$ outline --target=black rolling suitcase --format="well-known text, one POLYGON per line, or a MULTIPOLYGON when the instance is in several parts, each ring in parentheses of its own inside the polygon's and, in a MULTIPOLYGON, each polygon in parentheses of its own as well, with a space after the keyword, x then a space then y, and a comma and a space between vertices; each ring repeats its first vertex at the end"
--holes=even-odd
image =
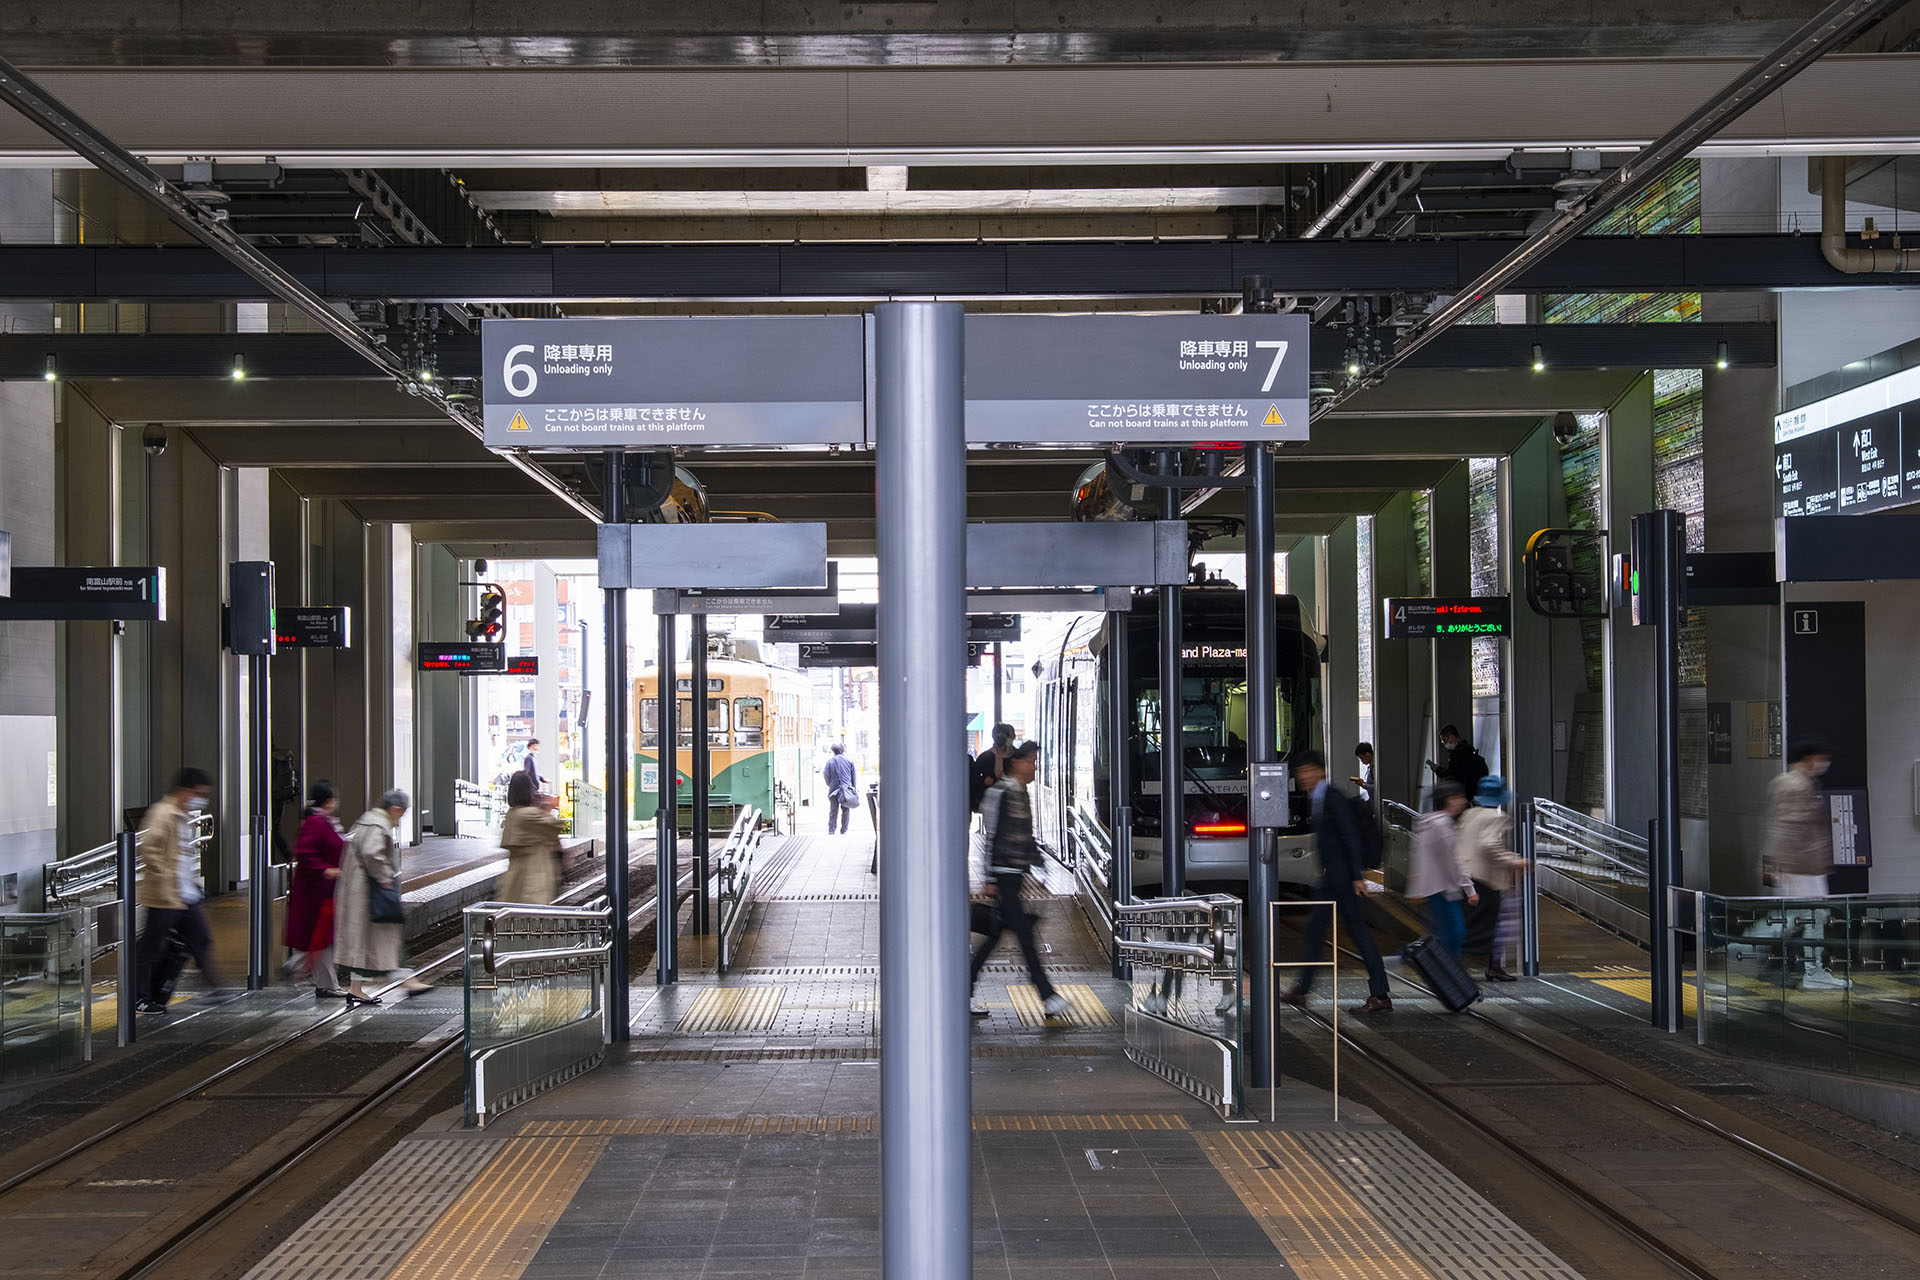
POLYGON ((156 965, 152 976, 149 997, 150 1003, 164 1007, 171 999, 178 980, 184 971, 189 958, 189 949, 178 937, 170 938, 167 952, 156 965))
POLYGON ((1449 1010, 1458 1014, 1481 997, 1478 986, 1457 959, 1430 937, 1409 943, 1402 951, 1402 962, 1417 971, 1449 1010))

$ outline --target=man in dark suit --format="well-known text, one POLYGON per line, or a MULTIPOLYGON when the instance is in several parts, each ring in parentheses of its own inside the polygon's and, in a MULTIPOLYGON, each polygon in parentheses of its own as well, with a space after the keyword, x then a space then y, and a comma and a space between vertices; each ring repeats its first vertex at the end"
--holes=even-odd
POLYGON ((541 745, 539 738, 529 739, 520 770, 525 772, 531 780, 536 794, 541 793, 541 785, 544 780, 539 771, 535 754, 541 745))
MULTIPOLYGON (((1323 872, 1314 897, 1333 902, 1340 912, 1342 938, 1359 952, 1368 974, 1370 998, 1350 1010, 1357 1015, 1390 1012, 1393 1007, 1383 963, 1361 911, 1360 897, 1367 892, 1362 841, 1351 807, 1357 802, 1330 784, 1324 754, 1308 749, 1295 757, 1294 771, 1302 789, 1312 798, 1312 823, 1323 872)), ((1302 959, 1309 966, 1322 961, 1333 908, 1315 907, 1309 917, 1302 959)), ((1318 969, 1301 967, 1293 988, 1277 997, 1283 1003, 1304 1008, 1318 969)))

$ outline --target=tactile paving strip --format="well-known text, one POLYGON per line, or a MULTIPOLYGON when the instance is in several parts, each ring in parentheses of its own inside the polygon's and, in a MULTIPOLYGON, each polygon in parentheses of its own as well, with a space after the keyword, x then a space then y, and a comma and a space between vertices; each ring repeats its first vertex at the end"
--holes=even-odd
MULTIPOLYGON (((712 1062, 835 1060, 874 1061, 878 1054, 878 1045, 868 1044, 863 1046, 842 1045, 820 1046, 719 1047, 690 1049, 636 1049, 628 1051, 627 1058, 636 1061, 685 1063, 712 1062)), ((974 1043, 970 1056, 983 1058, 1104 1057, 1112 1051, 1106 1046, 1085 1044, 1008 1044, 974 1043)))
POLYGON ((1197 1132, 1194 1139, 1303 1280, 1434 1280, 1433 1274, 1342 1185, 1341 1181, 1286 1133, 1197 1132))
POLYGON ((518 1280, 593 1168, 607 1144, 604 1138, 514 1138, 393 1270, 388 1280, 518 1280))
MULTIPOLYGON (((878 1129, 877 1115, 827 1116, 657 1117, 589 1120, 528 1120, 518 1130, 519 1137, 588 1136, 712 1135, 717 1136, 773 1134, 870 1133, 878 1129)), ((1030 1131, 1043 1132, 1101 1131, 1185 1131, 1190 1127, 1183 1116, 1173 1113, 1107 1114, 982 1114, 971 1117, 974 1132, 1030 1131)))
POLYGON ((1580 1280, 1580 1275, 1400 1132, 1370 1131, 1362 1132, 1303 1132, 1293 1137, 1337 1177, 1442 1280, 1580 1280))
POLYGON ((1023 1025, 1032 1027, 1069 1026, 1084 1028, 1113 1027, 1114 1020, 1092 988, 1084 984, 1056 984, 1056 993, 1065 998, 1068 1007, 1060 1016, 1048 1019, 1037 988, 1029 984, 1009 984, 1008 992, 1015 1014, 1023 1025))
POLYGON ((676 1027, 681 1034, 760 1031, 771 1028, 787 989, 780 986, 709 988, 701 992, 676 1027))
POLYGON ((387 1276, 505 1145, 497 1141, 465 1139, 408 1139, 386 1154, 249 1272, 246 1280, 356 1280, 387 1276))

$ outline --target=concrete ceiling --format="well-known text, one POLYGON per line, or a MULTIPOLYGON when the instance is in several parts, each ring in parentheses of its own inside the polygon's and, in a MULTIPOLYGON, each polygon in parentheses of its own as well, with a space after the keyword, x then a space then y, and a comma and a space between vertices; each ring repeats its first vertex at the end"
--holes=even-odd
MULTIPOLYGON (((649 65, 834 66, 1389 59, 1473 57, 1759 55, 1820 9, 1820 0, 1747 0, 1735 7, 1713 7, 1677 0, 1531 0, 1525 4, 1472 8, 1424 0, 1387 5, 1318 0, 1281 7, 1247 0, 1189 0, 1185 3, 1038 4, 1012 0, 960 0, 956 3, 822 5, 786 0, 748 5, 693 5, 662 0, 585 0, 564 4, 419 3, 346 5, 159 0, 12 0, 0 10, 0 42, 27 65, 286 65, 474 67, 649 65)), ((1893 31, 1868 34, 1878 46, 1899 36, 1893 31)))

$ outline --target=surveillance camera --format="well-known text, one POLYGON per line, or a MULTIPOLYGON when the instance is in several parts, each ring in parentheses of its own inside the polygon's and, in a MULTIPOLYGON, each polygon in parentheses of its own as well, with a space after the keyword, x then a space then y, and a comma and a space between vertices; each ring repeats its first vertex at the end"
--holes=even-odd
POLYGON ((1580 425, 1577 415, 1569 411, 1560 411, 1554 416, 1553 431, 1556 441, 1564 446, 1572 441, 1580 432, 1580 425))
POLYGON ((142 442, 146 454, 151 457, 161 456, 166 451, 168 440, 165 430, 160 424, 150 423, 143 429, 142 442))
POLYGON ((487 572, 488 568, 488 561, 483 558, 477 558, 474 562, 474 572, 477 574, 483 574, 487 572))

